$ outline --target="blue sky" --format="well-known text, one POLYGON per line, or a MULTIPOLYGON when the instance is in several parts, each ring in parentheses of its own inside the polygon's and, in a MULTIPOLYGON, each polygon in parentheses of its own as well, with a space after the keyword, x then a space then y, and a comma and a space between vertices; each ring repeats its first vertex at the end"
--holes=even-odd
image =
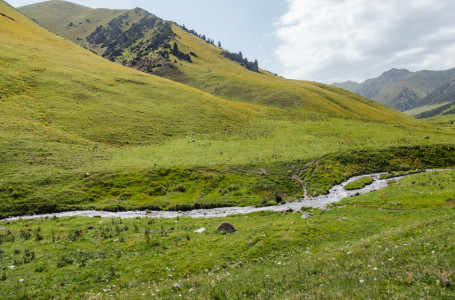
MULTIPOLYGON (((443 70, 455 67, 455 1, 440 0, 264 0, 101 0, 72 0, 76 3, 95 8, 128 8, 141 7, 164 19, 174 21, 209 37, 221 42, 224 48, 234 52, 240 51, 251 60, 258 59, 260 67, 288 78, 330 83, 351 80, 360 82, 378 75, 392 68, 405 68, 411 71, 428 70, 443 70)), ((40 2, 35 0, 6 0, 14 7, 40 2)))

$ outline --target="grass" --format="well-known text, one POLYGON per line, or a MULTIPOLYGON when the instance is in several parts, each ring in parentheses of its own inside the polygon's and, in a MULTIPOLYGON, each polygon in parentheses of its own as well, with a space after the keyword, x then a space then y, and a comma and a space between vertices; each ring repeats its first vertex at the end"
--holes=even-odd
POLYGON ((274 205, 282 201, 295 201, 304 196, 303 183, 309 195, 313 196, 327 193, 332 185, 340 183, 355 175, 397 170, 404 170, 390 173, 392 177, 414 172, 411 170, 433 167, 455 166, 455 152, 453 147, 440 145, 425 147, 402 147, 377 150, 349 151, 335 155, 329 155, 315 161, 307 160, 296 160, 288 162, 274 162, 236 166, 193 167, 189 168, 173 167, 164 168, 160 167, 146 168, 124 172, 117 171, 52 175, 24 181, 4 180, 0 186, 0 217, 38 213, 45 213, 72 210, 87 210, 92 209, 113 211, 136 210, 185 210, 232 206, 263 206, 274 205))
POLYGON ((415 116, 421 113, 435 109, 444 105, 448 104, 450 102, 446 102, 442 103, 430 105, 428 105, 420 106, 420 107, 405 111, 403 112, 405 113, 412 116, 415 116))
MULTIPOLYGON (((271 205, 282 199, 292 201, 303 195, 303 183, 311 195, 326 193, 331 186, 353 175, 382 171, 401 171, 420 168, 454 166, 453 130, 417 121, 348 92, 321 84, 285 80, 271 75, 252 73, 226 60, 219 61, 219 50, 175 28, 182 41, 178 49, 195 51, 199 56, 192 65, 181 62, 181 73, 168 75, 193 87, 135 71, 107 61, 38 27, 1 1, 1 12, 15 21, 0 16, 0 207, 1 217, 31 213, 78 209, 184 209, 230 205, 271 205)), ((0 256, 0 298, 140 298, 155 295, 159 298, 240 298, 344 298, 356 295, 366 298, 396 297, 453 298, 453 228, 454 171, 431 174, 419 174, 375 193, 345 200, 327 211, 312 210, 313 218, 303 220, 299 213, 282 214, 265 212, 218 219, 144 219, 54 218, 0 223, 0 256), (223 221, 230 221, 239 231, 228 236, 214 230, 223 221), (208 228, 202 235, 193 232, 201 227, 208 228)))
MULTIPOLYGON (((174 28, 181 38, 181 50, 188 46, 199 54, 192 65, 183 63, 178 69, 194 79, 193 86, 199 87, 197 82, 205 81, 207 86, 222 82, 226 85, 225 92, 202 91, 193 87, 136 71, 108 61, 42 29, 2 2, 1 11, 17 21, 1 17, 0 72, 1 100, 0 113, 0 179, 2 216, 80 208, 118 209, 188 209, 200 206, 257 205, 273 203, 277 195, 293 201, 303 195, 301 183, 290 178, 294 173, 311 172, 311 163, 327 155, 338 152, 364 151, 374 153, 376 149, 453 144, 454 132, 449 128, 438 128, 413 119, 340 89, 313 83, 284 80, 275 76, 251 72, 219 55, 220 50, 187 33, 174 28), (268 103, 264 95, 295 90, 298 95, 296 105, 287 103, 268 103), (175 179, 167 176, 152 180, 146 176, 166 169, 178 175, 175 179), (254 188, 264 179, 272 182, 272 190, 254 188), (229 93, 247 84, 252 90, 242 95, 229 93), (220 77, 202 69, 220 67, 220 77), (226 187, 237 185, 240 189, 226 193, 226 187), (213 178, 203 181, 204 173, 213 174, 213 178), (181 184, 186 192, 172 191, 181 184), (195 177, 184 177, 188 173, 195 177)), ((315 169, 314 176, 304 174, 310 194, 325 193, 331 185, 360 170, 367 171, 374 168, 344 169, 346 164, 334 161, 315 169), (335 170, 331 176, 327 170, 335 170)), ((398 169, 415 163, 399 158, 400 164, 390 164, 398 169)))
POLYGON ((366 195, 359 196, 354 199, 346 199, 340 202, 339 205, 349 204, 355 202, 355 207, 371 207, 385 209, 404 209, 429 208, 437 206, 441 207, 445 205, 452 204, 455 200, 452 185, 455 179, 453 170, 449 172, 438 172, 434 174, 424 173, 407 177, 401 180, 399 185, 392 185, 378 192, 366 195))
POLYGON ((0 254, 2 281, 1 297, 64 298, 138 298, 155 296, 159 298, 178 298, 180 293, 183 298, 197 299, 268 298, 345 298, 354 293, 360 297, 376 298, 393 297, 452 298, 455 292, 453 285, 455 279, 452 267, 454 254, 453 226, 454 170, 413 175, 383 190, 345 200, 327 211, 313 209, 311 219, 301 219, 299 213, 282 214, 266 212, 233 216, 222 219, 119 219, 73 218, 26 220, 2 223, 0 254), (239 231, 233 234, 219 234, 214 230, 222 221, 230 221, 239 231), (409 201, 408 196, 415 188, 432 197, 416 197, 409 201), (208 228, 204 234, 198 234, 193 232, 201 227, 208 228), (375 200, 385 196, 387 205, 375 200))
POLYGON ((373 178, 369 177, 365 177, 360 179, 359 179, 349 183, 346 185, 344 187, 345 190, 354 190, 361 189, 366 186, 371 184, 374 181, 373 178))

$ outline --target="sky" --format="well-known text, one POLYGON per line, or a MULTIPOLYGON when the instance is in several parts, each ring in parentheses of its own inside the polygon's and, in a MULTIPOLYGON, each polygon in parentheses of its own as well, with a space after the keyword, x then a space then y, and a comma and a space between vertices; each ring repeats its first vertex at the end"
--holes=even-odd
MULTIPOLYGON (((164 19, 174 21, 222 43, 223 48, 233 52, 241 51, 250 60, 258 59, 260 67, 288 78, 329 83, 351 80, 361 82, 369 78, 375 77, 392 68, 405 68, 411 71, 428 70, 443 70, 455 67, 455 1, 445 0, 249 0, 122 0, 75 0, 71 2, 95 8, 131 8, 140 7, 164 19)), ((40 2, 35 0, 6 0, 15 7, 40 2)))

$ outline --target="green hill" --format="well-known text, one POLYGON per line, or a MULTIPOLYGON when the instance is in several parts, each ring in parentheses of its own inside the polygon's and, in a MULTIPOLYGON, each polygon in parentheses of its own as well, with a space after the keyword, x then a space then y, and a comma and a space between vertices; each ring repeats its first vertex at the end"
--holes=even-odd
POLYGON ((360 84, 349 81, 344 83, 335 83, 332 85, 346 89, 390 107, 403 111, 409 110, 420 106, 434 104, 433 102, 425 98, 442 85, 443 85, 455 76, 455 69, 451 69, 444 71, 428 71, 410 72, 404 69, 392 69, 375 78, 369 79, 360 84))
MULTIPOLYGON (((435 127, 338 88, 315 83, 284 80, 275 76, 250 71, 241 65, 219 56, 220 50, 172 25, 179 42, 179 51, 197 50, 198 57, 189 62, 176 59, 179 73, 169 74, 196 86, 201 85, 206 91, 114 63, 40 27, 0 0, 0 220, 8 216, 82 209, 129 210, 163 209, 178 210, 236 205, 270 205, 299 199, 306 192, 310 195, 326 193, 331 186, 353 175, 382 171, 398 171, 455 165, 455 133, 452 128, 435 127), (212 88, 218 84, 226 86, 221 90, 212 88), (209 75, 219 69, 219 77, 209 75)), ((327 210, 311 209, 311 218, 302 218, 302 213, 264 212, 220 218, 139 219, 55 217, 0 222, 0 298, 37 299, 83 298, 92 299, 118 298, 123 299, 161 298, 216 299, 348 298, 355 294, 362 298, 453 298, 455 277, 453 270, 454 245, 453 224, 455 171, 445 171, 413 175, 382 190, 344 200, 327 210), (216 232, 217 226, 223 221, 230 221, 239 230, 231 235, 216 232)))
MULTIPOLYGON (((262 71, 255 73, 219 54, 223 51, 173 24, 172 28, 181 52, 197 51, 192 63, 176 58, 178 72, 168 74, 196 87, 205 82, 205 91, 113 63, 61 37, 55 36, 24 17, 2 1, 0 7, 0 92, 1 105, 0 134, 0 189, 2 217, 25 213, 95 208, 112 210, 133 209, 176 209, 233 205, 267 205, 278 199, 295 200, 302 196, 302 185, 295 178, 298 174, 308 182, 308 190, 313 194, 325 192, 330 185, 358 172, 391 168, 402 168, 407 152, 398 148, 375 169, 370 166, 343 167, 344 156, 315 165, 318 158, 337 153, 348 153, 354 150, 369 152, 393 147, 426 146, 453 143, 453 132, 436 128, 344 90, 316 83, 286 80, 262 71)), ((419 167, 431 165, 427 159, 420 163, 426 154, 420 149, 412 161, 419 167)), ((355 164, 359 157, 348 162, 355 164)), ((61 5, 61 1, 50 2, 61 5)))
POLYGON ((227 58, 224 50, 213 45, 193 34, 189 30, 171 22, 164 21, 139 8, 126 11, 111 10, 109 21, 104 10, 98 13, 96 9, 85 8, 63 1, 49 1, 23 7, 20 10, 49 30, 74 41, 108 59, 142 71, 154 74, 187 84, 209 93, 226 99, 292 109, 346 117, 367 118, 371 120, 390 121, 404 118, 389 110, 385 114, 384 107, 364 98, 337 90, 325 85, 307 82, 286 80, 262 70, 252 72, 240 64, 227 58), (89 23, 91 27, 84 23, 84 19, 95 20, 89 23), (97 19, 93 18, 93 14, 104 14, 97 19), (74 9, 73 17, 68 15, 74 9), (68 16, 61 19, 61 15, 68 16), (94 26, 94 21, 98 26, 94 26))
POLYGON ((453 125, 455 118, 455 79, 451 79, 446 83, 442 85, 420 101, 422 105, 413 110, 406 112, 407 113, 416 117, 416 118, 423 119, 440 124, 448 124, 453 125))

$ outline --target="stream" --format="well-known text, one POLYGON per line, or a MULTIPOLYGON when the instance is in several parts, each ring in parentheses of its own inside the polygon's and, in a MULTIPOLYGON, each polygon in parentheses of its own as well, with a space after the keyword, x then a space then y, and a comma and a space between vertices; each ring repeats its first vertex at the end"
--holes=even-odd
MULTIPOLYGON (((387 173, 373 173, 375 174, 362 175, 353 177, 342 183, 331 188, 328 194, 305 198, 295 202, 288 202, 274 206, 258 207, 230 207, 207 209, 200 209, 182 212, 172 211, 133 211, 117 212, 97 211, 93 210, 85 211, 73 211, 47 214, 16 217, 11 217, 0 221, 11 221, 23 219, 31 219, 51 217, 91 217, 114 218, 134 218, 138 217, 167 218, 185 217, 200 218, 207 218, 224 217, 237 214, 244 214, 261 211, 274 211, 278 212, 290 209, 296 211, 300 211, 301 207, 308 207, 325 209, 328 204, 337 202, 345 198, 363 194, 378 190, 387 186, 392 181, 396 181, 411 175, 408 175, 386 179, 380 179, 381 175, 387 173), (370 177, 374 179, 373 183, 361 189, 348 191, 344 189, 344 185, 364 177, 370 177)), ((423 172, 447 171, 451 169, 428 169, 423 172)))

